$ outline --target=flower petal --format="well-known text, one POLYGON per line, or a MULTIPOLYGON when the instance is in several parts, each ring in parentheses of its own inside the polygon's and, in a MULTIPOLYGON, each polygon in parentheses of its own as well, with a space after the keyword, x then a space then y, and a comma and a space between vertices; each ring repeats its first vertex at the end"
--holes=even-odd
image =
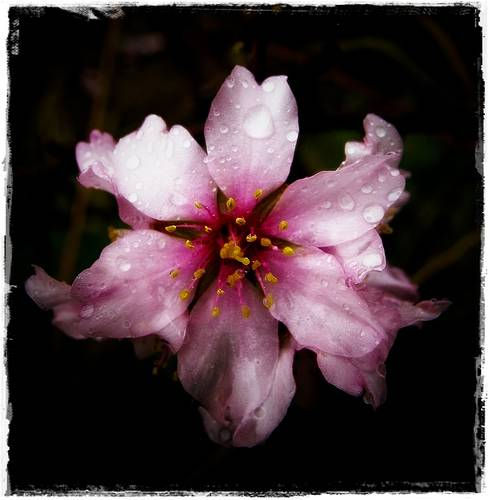
POLYGON ((54 287, 59 291, 53 294, 47 288, 52 285, 44 278, 32 276, 26 285, 29 294, 38 302, 49 308, 54 308, 62 299, 65 306, 61 317, 57 319, 55 308, 55 320, 58 326, 69 335, 79 338, 95 337, 134 338, 159 332, 176 350, 181 342, 181 334, 164 328, 184 313, 194 293, 191 285, 194 271, 203 265, 209 252, 207 248, 198 246, 192 251, 186 248, 181 240, 152 230, 131 231, 104 249, 99 259, 88 269, 82 272, 72 284, 70 301, 66 296, 66 285, 57 283, 54 287), (178 293, 185 289, 190 290, 187 299, 182 301, 178 293), (169 272, 179 269, 179 275, 173 278, 169 272))
POLYGON ((296 181, 286 189, 264 223, 262 229, 270 235, 280 237, 296 243, 322 247, 336 245, 356 239, 377 226, 382 220, 387 210, 401 196, 406 181, 399 171, 387 166, 382 156, 369 156, 337 170, 321 172, 311 177, 296 181), (279 225, 281 221, 288 221, 287 229, 281 229, 279 225))
POLYGON ((384 249, 380 236, 376 230, 370 230, 363 235, 356 239, 331 247, 324 248, 323 250, 336 256, 339 261, 342 265, 347 276, 356 283, 361 282, 369 271, 380 271, 384 269, 386 264, 384 249))
POLYGON ((90 133, 89 142, 81 142, 76 145, 76 157, 80 172, 78 180, 84 187, 102 189, 110 193, 114 194, 114 188, 112 182, 112 176, 114 172, 114 167, 112 155, 115 145, 114 140, 110 134, 101 132, 97 130, 94 130, 90 133))
POLYGON ((116 198, 118 206, 119 214, 120 219, 127 224, 134 230, 139 229, 149 229, 154 219, 144 214, 140 211, 131 203, 128 200, 121 196, 117 196, 116 198))
POLYGON ((243 281, 240 300, 250 308, 250 315, 246 319, 242 314, 238 288, 227 287, 224 295, 217 297, 216 292, 217 284, 211 285, 192 309, 185 342, 178 354, 178 375, 184 387, 194 398, 200 402, 214 422, 215 431, 211 436, 215 435, 221 444, 230 444, 235 430, 246 416, 259 407, 268 395, 274 377, 278 356, 278 344, 277 323, 260 302, 258 293, 250 283, 243 281), (212 316, 213 307, 220 307, 219 316, 212 316))
POLYGON ((160 220, 174 220, 187 219, 195 221, 208 221, 212 215, 216 214, 216 188, 203 161, 205 153, 185 128, 177 125, 168 130, 164 121, 156 115, 150 115, 145 120, 139 130, 122 138, 115 147, 113 157, 115 168, 113 179, 119 193, 123 196, 140 211, 150 217, 160 220), (208 209, 195 208, 196 200, 208 209))
POLYGON ((296 387, 292 369, 295 351, 294 341, 290 337, 281 348, 271 389, 267 397, 261 405, 254 410, 242 422, 236 431, 233 437, 233 446, 239 446, 251 447, 265 440, 283 419, 294 395, 296 387))
POLYGON ((387 266, 385 269, 379 272, 373 272, 368 275, 366 279, 367 288, 370 293, 374 293, 375 290, 379 290, 385 294, 389 294, 395 298, 413 301, 417 300, 418 296, 417 286, 413 283, 410 280, 403 270, 392 266, 387 266))
POLYGON ((381 118, 374 114, 368 114, 363 121, 364 129, 366 134, 363 142, 347 142, 345 146, 346 159, 344 165, 351 164, 362 158, 372 155, 384 155, 387 164, 396 169, 400 161, 403 149, 403 142, 395 127, 381 118))
POLYGON ((383 335, 382 329, 377 321, 370 313, 367 305, 354 290, 346 286, 344 271, 334 257, 314 248, 298 248, 294 256, 286 256, 279 252, 267 251, 258 259, 265 264, 258 270, 270 271, 279 281, 273 284, 263 280, 266 293, 272 295, 273 304, 270 310, 274 317, 285 324, 298 343, 303 346, 333 354, 348 356, 360 356, 369 352, 379 343, 383 335))
POLYGON ((255 192, 260 189, 264 196, 280 186, 287 179, 299 131, 296 102, 285 76, 268 77, 261 85, 257 84, 253 75, 246 69, 237 65, 218 92, 212 104, 205 128, 209 171, 220 188, 227 196, 236 199, 237 211, 246 214, 256 203, 255 192))

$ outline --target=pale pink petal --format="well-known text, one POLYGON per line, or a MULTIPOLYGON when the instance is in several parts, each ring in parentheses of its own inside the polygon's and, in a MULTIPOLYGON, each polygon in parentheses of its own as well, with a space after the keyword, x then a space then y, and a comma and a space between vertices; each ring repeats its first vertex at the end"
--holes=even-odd
POLYGON ((151 228, 151 225, 154 219, 144 214, 140 211, 131 203, 122 196, 117 196, 116 198, 118 206, 119 214, 120 219, 127 224, 133 229, 147 229, 151 228))
POLYGON ((346 159, 343 165, 348 165, 360 159, 373 155, 380 155, 384 156, 387 164, 394 168, 397 168, 403 151, 403 144, 400 136, 393 126, 381 118, 374 114, 368 114, 363 121, 364 129, 366 134, 363 142, 347 142, 345 146, 346 159))
POLYGON ((322 247, 335 245, 356 239, 377 226, 383 219, 387 210, 402 194, 405 182, 404 178, 398 171, 387 166, 382 156, 369 156, 360 160, 358 164, 352 164, 334 171, 321 172, 311 177, 296 181, 286 189, 264 223, 262 230, 270 235, 279 237, 295 243, 322 247), (279 225, 281 221, 287 221, 288 225, 286 229, 281 229, 279 225))
POLYGON ((216 213, 216 188, 204 162, 205 153, 185 128, 177 125, 168 130, 164 121, 156 115, 150 115, 145 120, 139 130, 126 136, 119 141, 114 150, 113 157, 115 168, 113 179, 119 194, 123 196, 140 211, 150 217, 160 220, 178 220, 209 221, 212 215, 216 213), (197 208, 194 202, 198 202, 205 208, 197 208))
POLYGON ((193 251, 185 247, 182 240, 151 230, 130 231, 104 249, 100 257, 93 265, 78 276, 71 287, 71 300, 66 297, 66 284, 54 285, 38 273, 25 284, 28 292, 36 301, 48 308, 54 308, 62 299, 65 306, 58 317, 55 308, 55 324, 69 335, 79 338, 95 337, 132 338, 159 332, 176 350, 181 344, 183 333, 182 324, 173 329, 169 324, 184 313, 193 297, 193 272, 205 262, 209 254, 209 249, 198 245, 193 251), (190 290, 187 300, 180 299, 179 294, 184 289, 190 290), (177 269, 181 272, 176 278, 170 277, 170 272, 177 269), (53 286, 57 291, 50 291, 53 286))
POLYGON ((358 396, 362 394, 364 390, 364 383, 361 371, 354 366, 349 358, 327 354, 320 351, 317 355, 317 362, 320 369, 327 382, 349 394, 354 396, 358 396))
POLYGON ((294 341, 290 338, 286 342, 281 348, 272 386, 268 395, 262 404, 251 412, 243 421, 236 431, 233 437, 233 446, 239 446, 251 447, 265 440, 283 419, 294 395, 296 387, 292 369, 295 351, 294 341))
POLYGON ((367 305, 354 290, 346 286, 346 277, 340 265, 333 256, 314 248, 298 248, 294 256, 285 256, 280 252, 266 251, 258 259, 265 264, 260 268, 266 293, 271 295, 274 302, 270 310, 273 316, 284 323, 300 345, 332 354, 351 356, 360 356, 369 352, 379 343, 383 335, 382 329, 377 321, 370 313, 367 305), (265 272, 271 272, 279 281, 274 284, 267 281, 265 272))
POLYGON ((216 425, 216 434, 222 444, 230 444, 234 431, 242 421, 264 401, 269 392, 274 377, 278 356, 278 344, 277 323, 262 305, 257 290, 246 281, 242 281, 241 302, 237 288, 226 287, 224 296, 217 297, 217 282, 213 283, 198 301, 192 310, 184 344, 178 353, 178 375, 184 387, 205 409, 216 425), (241 312, 241 303, 250 308, 250 316, 246 319, 241 312), (220 313, 216 318, 212 314, 213 307, 219 307, 220 313))
POLYGON ((379 272, 371 272, 366 278, 366 284, 370 290, 376 289, 400 299, 411 300, 413 301, 417 299, 418 295, 417 286, 413 283, 410 280, 403 270, 392 266, 387 266, 385 269, 379 272))
POLYGON ((179 316, 156 333, 158 337, 166 342, 171 348, 173 353, 176 353, 181 347, 184 341, 187 327, 189 319, 189 315, 186 310, 182 315, 179 316))
POLYGON ((110 193, 114 194, 114 189, 112 181, 112 176, 114 172, 114 167, 112 153, 115 146, 114 140, 110 134, 101 132, 97 130, 93 130, 90 135, 89 142, 81 142, 76 145, 76 157, 80 172, 78 179, 83 186, 93 188, 102 189, 110 193))
POLYGON ((323 250, 336 256, 339 261, 342 265, 346 274, 353 282, 357 283, 361 282, 369 271, 380 271, 384 269, 386 264, 385 255, 382 240, 376 230, 370 230, 363 235, 356 239, 331 247, 324 248, 323 250))
POLYGON ((208 154, 208 169, 225 196, 234 198, 237 203, 236 211, 245 214, 256 204, 255 192, 260 189, 264 196, 280 186, 287 178, 292 160, 299 129, 296 102, 285 76, 268 77, 261 85, 257 84, 253 75, 246 69, 237 65, 221 87, 212 104, 205 127, 205 135, 208 154))

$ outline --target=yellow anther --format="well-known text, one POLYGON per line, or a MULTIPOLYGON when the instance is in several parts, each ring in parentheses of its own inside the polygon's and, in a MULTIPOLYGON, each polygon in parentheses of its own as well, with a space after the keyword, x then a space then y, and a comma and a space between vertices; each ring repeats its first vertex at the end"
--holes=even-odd
POLYGON ((248 234, 246 237, 246 241, 250 243, 255 242, 257 239, 257 235, 253 234, 248 234))
POLYGON ((273 298, 271 294, 269 294, 265 296, 263 300, 263 304, 266 308, 270 308, 273 304, 274 302, 273 298))
POLYGON ((227 281, 228 285, 232 287, 239 281, 244 278, 244 273, 241 269, 237 269, 234 273, 227 276, 227 281))
POLYGON ((223 259, 227 259, 227 258, 236 260, 244 265, 249 265, 250 261, 244 254, 243 250, 233 241, 228 241, 230 242, 224 244, 220 251, 220 257, 223 259))
POLYGON ((282 249, 282 253, 287 256, 291 256, 295 254, 294 248, 287 246, 282 249))
POLYGON ((253 261, 252 262, 252 266, 251 266, 254 271, 260 267, 261 266, 261 262, 259 260, 255 260, 253 261))
POLYGON ((251 312, 249 307, 247 305, 243 305, 241 308, 241 312, 243 317, 247 319, 248 318, 249 318, 251 312))
POLYGON ((202 203, 198 202, 200 201, 196 201, 195 200, 194 205, 197 209, 202 209, 203 207, 202 203))
POLYGON ((211 315, 214 317, 218 317, 220 314, 220 308, 216 306, 212 308, 211 315))
POLYGON ((241 217, 239 217, 235 219, 236 224, 241 225, 245 225, 246 223, 246 222, 245 218, 241 217))
POLYGON ((188 299, 190 295, 190 291, 186 289, 183 289, 179 294, 180 299, 184 301, 188 299))
POLYGON ((260 240, 260 244, 265 247, 269 247, 271 244, 272 243, 270 239, 268 238, 261 238, 260 240))
POLYGON ((216 294, 219 296, 221 296, 225 294, 225 291, 223 289, 219 288, 216 290, 216 294))
POLYGON ((177 226, 173 225, 168 225, 170 226, 166 226, 165 229, 168 232, 175 232, 177 228, 177 226))
POLYGON ((198 268, 193 274, 193 275, 195 279, 200 279, 205 273, 206 272, 205 269, 201 268, 198 268))
POLYGON ((265 276, 265 280, 270 283, 274 284, 278 282, 279 281, 277 277, 275 276, 270 272, 268 272, 265 276))
POLYGON ((204 231, 208 233, 211 233, 212 232, 212 228, 206 225, 204 227, 204 231))
POLYGON ((228 211, 232 211, 235 207, 236 206, 236 202, 234 198, 230 197, 231 198, 228 198, 226 202, 226 206, 228 210, 228 211))
POLYGON ((125 229, 117 229, 109 225, 108 230, 108 236, 111 241, 112 242, 129 232, 129 230, 125 229))
POLYGON ((174 279, 178 277, 180 273, 180 271, 179 269, 175 269, 171 271, 170 270, 169 276, 170 274, 170 277, 174 279))
POLYGON ((238 257, 234 259, 246 266, 248 266, 250 263, 250 259, 246 257, 244 257, 242 258, 238 257))
POLYGON ((281 220, 278 225, 279 229, 283 231, 287 229, 288 227, 288 222, 285 220, 281 220))
POLYGON ((194 248, 194 244, 190 240, 186 240, 185 245, 187 248, 192 249, 194 248))
POLYGON ((262 196, 263 192, 263 190, 261 189, 257 189, 254 194, 254 196, 257 200, 258 199, 262 196))

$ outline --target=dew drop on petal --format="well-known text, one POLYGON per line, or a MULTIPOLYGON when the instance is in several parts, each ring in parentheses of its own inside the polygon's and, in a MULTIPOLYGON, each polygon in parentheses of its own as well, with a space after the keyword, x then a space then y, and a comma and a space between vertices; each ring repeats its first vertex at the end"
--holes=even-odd
POLYGON ((92 316, 94 311, 94 307, 92 304, 88 304, 88 305, 83 306, 80 311, 80 317, 86 319, 92 316))
POLYGON ((374 205, 369 205, 364 208, 363 213, 363 217, 366 222, 371 224, 379 222, 383 218, 384 214, 384 210, 382 206, 377 204, 372 204, 374 205))
POLYGON ((124 320, 123 324, 124 328, 130 328, 131 324, 132 323, 128 320, 124 320))
POLYGON ((293 130, 294 131, 289 131, 286 136, 287 140, 291 142, 292 142, 296 141, 298 136, 298 132, 293 130))
POLYGON ((131 269, 131 265, 129 262, 123 261, 119 264, 119 267, 120 271, 125 272, 129 271, 131 269))
POLYGON ((341 208, 345 210, 353 210, 355 206, 355 202, 353 198, 348 194, 343 194, 345 195, 340 196, 338 200, 338 202, 341 208))
POLYGON ((361 187, 361 192, 365 194, 368 194, 372 192, 373 191, 373 187, 371 185, 367 184, 366 184, 361 187))
POLYGON ((387 194, 387 197, 388 201, 393 202, 394 202, 401 196, 402 192, 402 190, 400 189, 396 189, 387 194))
POLYGON ((386 130, 382 127, 376 127, 376 131, 375 129, 376 134, 379 138, 383 138, 386 134, 386 130))
POLYGON ((271 81, 266 81, 268 82, 264 82, 264 83, 262 86, 263 90, 266 92, 271 92, 274 90, 275 86, 273 82, 271 81))
POLYGON ((126 161, 125 165, 128 169, 132 169, 131 170, 136 168, 139 166, 140 162, 139 158, 135 155, 131 155, 126 161))
POLYGON ((128 196, 128 200, 132 203, 136 202, 138 198, 138 197, 136 193, 132 193, 128 196))
POLYGON ((223 135, 224 134, 228 133, 229 129, 227 126, 222 126, 220 127, 220 131, 223 135))
POLYGON ((235 80, 232 78, 230 78, 226 80, 226 83, 227 87, 232 88, 233 88, 235 84, 235 80))
POLYGON ((264 417, 265 413, 265 411, 263 407, 259 407, 254 410, 254 414, 257 418, 261 419, 260 418, 264 417))
POLYGON ((394 177, 399 176, 400 174, 400 170, 395 168, 394 168, 390 170, 390 174, 394 177))
POLYGON ((190 147, 191 143, 190 140, 185 140, 183 144, 184 148, 186 148, 186 149, 190 147))
POLYGON ((274 127, 271 114, 268 108, 262 105, 252 107, 246 114, 243 125, 243 129, 248 136, 255 139, 263 139, 271 136, 274 132, 274 127))
POLYGON ((323 287, 328 287, 329 283, 328 280, 324 279, 322 279, 321 282, 320 282, 323 287))
POLYGON ((249 85, 247 80, 243 80, 242 79, 241 84, 243 87, 244 88, 248 88, 249 85))
POLYGON ((376 253, 366 254, 362 259, 362 264, 367 267, 369 268, 374 267, 376 267, 382 264, 382 258, 380 254, 376 253))

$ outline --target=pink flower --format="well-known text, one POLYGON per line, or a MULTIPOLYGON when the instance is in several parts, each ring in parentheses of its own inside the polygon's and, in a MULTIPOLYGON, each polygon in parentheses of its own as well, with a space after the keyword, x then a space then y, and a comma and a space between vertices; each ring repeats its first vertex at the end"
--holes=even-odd
POLYGON ((396 129, 375 115, 368 115, 364 123, 366 135, 363 143, 346 143, 346 159, 337 171, 325 171, 285 186, 298 136, 297 104, 284 76, 270 77, 259 86, 250 72, 237 65, 214 99, 205 128, 207 155, 183 126, 168 128, 162 119, 150 114, 139 129, 116 142, 109 134, 93 131, 88 143, 79 143, 76 150, 82 185, 106 190, 117 198, 121 219, 132 226, 101 252, 100 258, 76 278, 72 286, 53 280, 39 267, 26 284, 27 292, 40 306, 54 311, 54 324, 73 338, 136 338, 157 334, 178 356, 178 375, 185 389, 200 403, 204 423, 211 438, 222 444, 250 447, 265 439, 281 421, 296 390, 291 366, 296 349, 307 348, 317 352, 319 365, 327 380, 353 395, 367 390, 377 405, 382 398, 379 366, 384 362, 397 330, 405 325, 435 317, 444 308, 442 303, 416 304, 399 298, 398 289, 415 292, 406 279, 391 272, 378 273, 386 267, 383 245, 376 229, 403 198, 405 180, 397 168, 403 147, 396 129), (290 334, 279 338, 278 321, 285 324, 290 334), (389 278, 396 292, 389 291, 389 278))

